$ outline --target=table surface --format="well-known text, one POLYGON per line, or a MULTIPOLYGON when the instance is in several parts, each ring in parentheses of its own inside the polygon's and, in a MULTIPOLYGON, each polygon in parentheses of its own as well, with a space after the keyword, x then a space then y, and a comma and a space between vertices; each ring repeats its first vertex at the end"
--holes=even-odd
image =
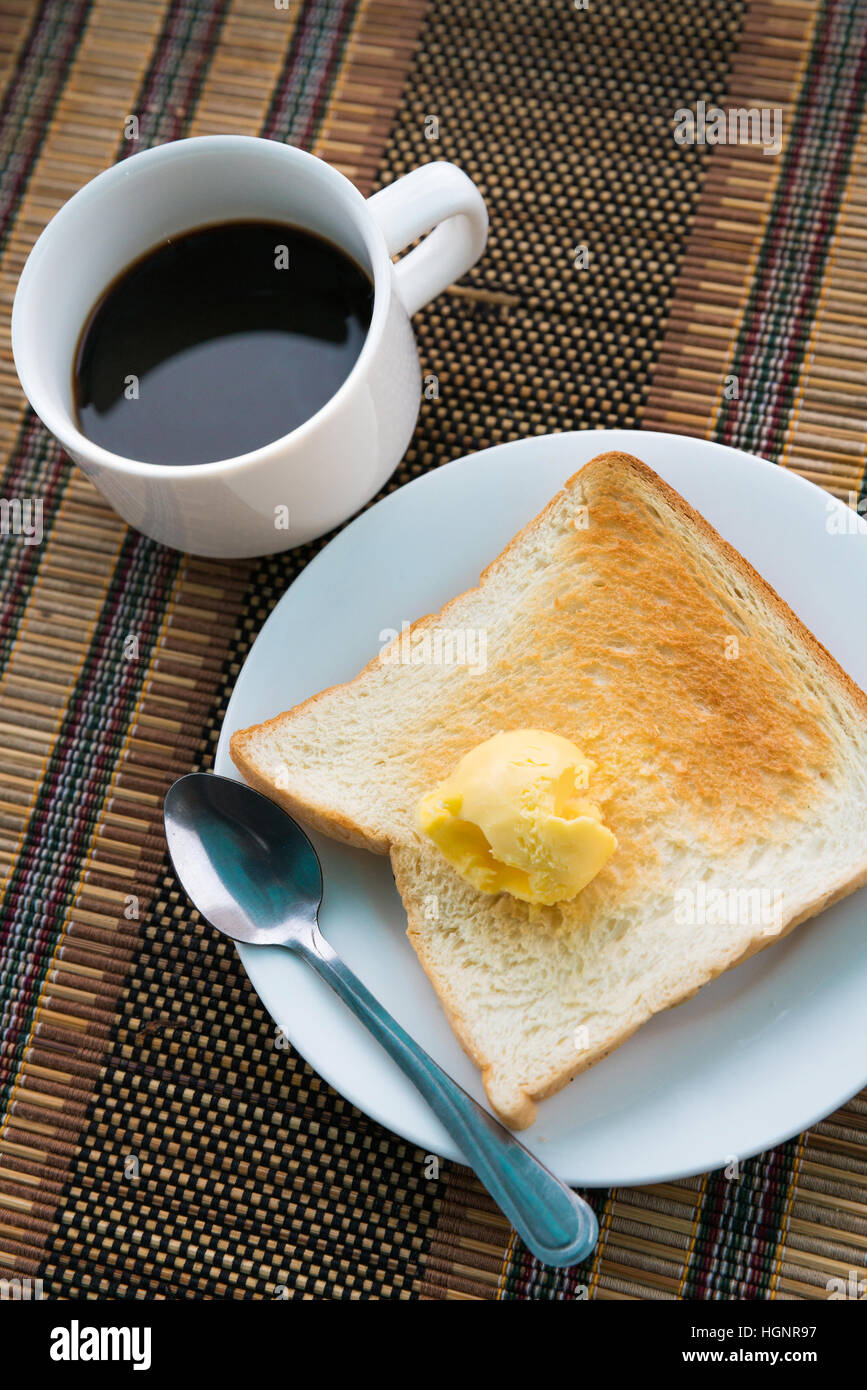
POLYGON ((0 586, 0 721, 7 766, 0 801, 0 855, 5 882, 0 950, 0 1277, 40 1278, 49 1297, 821 1298, 864 1264, 867 1239, 867 1092, 809 1132, 728 1172, 645 1189, 592 1192, 603 1237, 587 1265, 553 1272, 534 1263, 469 1171, 430 1160, 350 1107, 278 1041, 230 946, 203 929, 172 877, 161 830, 161 797, 174 776, 210 765, 231 686, 262 621, 320 543, 262 561, 220 563, 176 554, 126 529, 29 411, 16 380, 7 333, 15 284, 30 246, 49 217, 86 179, 137 149, 188 135, 236 131, 299 144, 333 161, 367 193, 430 158, 455 159, 482 187, 491 213, 490 245, 477 267, 416 319, 424 372, 438 379, 392 487, 471 449, 550 430, 622 425, 695 434, 758 452, 855 504, 865 496, 865 99, 867 10, 855 0, 683 0, 639 9, 623 0, 584 9, 514 0, 305 0, 284 10, 255 0, 6 0, 0 20, 0 407, 5 499, 41 503, 42 537, 4 536, 0 586), (674 140, 677 110, 764 108, 776 153, 752 141, 674 140))

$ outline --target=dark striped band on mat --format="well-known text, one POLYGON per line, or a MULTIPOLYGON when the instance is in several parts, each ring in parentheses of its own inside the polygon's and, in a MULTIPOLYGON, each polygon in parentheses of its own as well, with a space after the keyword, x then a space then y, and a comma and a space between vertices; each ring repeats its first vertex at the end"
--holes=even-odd
MULTIPOLYGON (((12 41, 9 67, 0 105, 0 256, 5 255, 9 232, 17 214, 48 129, 67 70, 82 36, 90 3, 67 4, 48 0, 34 8, 30 25, 12 41)), ((43 528, 50 526, 57 500, 62 451, 29 413, 21 424, 20 433, 3 464, 2 491, 3 498, 40 497, 43 503, 43 528)), ((39 561, 39 552, 35 547, 14 566, 0 566, 0 662, 4 662, 23 610, 29 579, 39 561)), ((17 381, 2 383, 14 395, 17 391, 17 381)))
MULTIPOLYGON (((126 531, 80 474, 70 471, 22 403, 10 366, 0 354, 0 439, 8 456, 4 494, 45 498, 44 546, 6 545, 0 717, 11 773, 0 807, 0 855, 9 878, 0 938, 0 1087, 0 1271, 41 1278, 50 1297, 813 1298, 863 1257, 867 1233, 867 1103, 861 1097, 798 1140, 742 1165, 736 1180, 716 1174, 648 1189, 593 1193, 603 1239, 586 1266, 554 1273, 533 1262, 470 1173, 446 1164, 435 1177, 423 1156, 357 1113, 282 1045, 228 945, 202 929, 168 871, 160 823, 161 794, 176 774, 209 764, 236 673, 273 605, 319 545, 238 566, 176 556, 126 531), (123 642, 133 636, 138 656, 125 662, 123 642)), ((473 273, 417 316, 423 366, 440 380, 392 486, 465 451, 539 431, 636 423, 705 435, 720 431, 758 448, 763 416, 751 392, 770 392, 777 459, 844 492, 865 466, 856 405, 864 381, 854 289, 861 275, 860 18, 854 4, 785 0, 722 7, 710 0, 637 10, 624 0, 584 10, 506 0, 493 12, 483 0, 307 0, 284 11, 249 0, 210 4, 102 0, 68 52, 46 43, 31 158, 0 265, 6 303, 28 246, 49 214, 82 181, 135 147, 120 137, 126 115, 139 115, 139 143, 233 129, 314 147, 368 190, 431 158, 455 158, 480 182, 491 211, 491 245, 473 273), (747 147, 675 147, 670 117, 698 100, 782 106, 786 144, 776 160, 747 147), (733 374, 745 385, 733 410, 722 385, 733 374), (573 264, 579 244, 590 249, 590 273, 573 264)), ((20 16, 17 51, 32 42, 20 16)))
POLYGON ((845 187, 867 88, 867 8, 850 0, 831 0, 822 6, 804 76, 789 123, 781 170, 766 223, 750 292, 729 367, 738 384, 738 395, 721 400, 712 437, 779 461, 783 451, 845 187))
POLYGON ((35 8, 31 27, 17 58, 17 65, 4 93, 0 110, 0 252, 4 248, 10 225, 15 217, 48 128, 58 95, 86 24, 91 1, 46 0, 35 8))
POLYGON ((189 133, 188 126, 229 8, 229 0, 216 0, 205 11, 192 0, 172 0, 148 69, 130 112, 136 124, 121 135, 117 158, 125 158, 141 149, 180 138, 189 133))
POLYGON ((306 147, 315 138, 357 6, 357 0, 325 0, 325 3, 305 6, 286 60, 283 77, 274 93, 262 133, 267 137, 306 147))
POLYGON ((849 501, 856 501, 864 486, 864 353, 856 317, 863 284, 865 15, 862 5, 816 3, 808 6, 754 5, 747 15, 725 104, 768 103, 783 111, 784 148, 780 159, 765 158, 755 148, 723 145, 714 148, 643 420, 649 427, 705 435, 763 453, 849 501), (724 395, 736 378, 738 397, 724 395))

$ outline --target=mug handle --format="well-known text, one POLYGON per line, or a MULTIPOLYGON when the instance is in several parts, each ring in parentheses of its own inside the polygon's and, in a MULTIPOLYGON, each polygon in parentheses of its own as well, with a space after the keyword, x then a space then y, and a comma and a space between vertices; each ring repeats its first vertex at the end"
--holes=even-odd
POLYGON ((459 167, 447 161, 437 161, 416 168, 370 197, 367 204, 385 239, 389 254, 396 254, 418 237, 430 232, 424 241, 393 266, 400 295, 409 316, 413 314, 466 272, 481 256, 487 239, 488 215, 483 198, 475 184, 459 167))

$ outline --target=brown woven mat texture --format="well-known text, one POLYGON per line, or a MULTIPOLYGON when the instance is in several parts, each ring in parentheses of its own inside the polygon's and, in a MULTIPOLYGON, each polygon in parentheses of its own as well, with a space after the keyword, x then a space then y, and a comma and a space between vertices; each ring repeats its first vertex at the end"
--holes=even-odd
POLYGON ((228 700, 250 645, 275 603, 324 541, 264 561, 221 563, 174 554, 127 530, 26 408, 12 365, 8 326, 15 285, 28 250, 49 217, 84 181, 133 150, 188 135, 236 131, 301 145, 330 160, 368 193, 429 159, 454 159, 479 183, 490 209, 490 245, 474 270, 416 317, 422 365, 440 381, 389 490, 470 450, 553 430, 636 425, 717 439, 759 452, 856 504, 865 494, 865 13, 855 2, 677 0, 665 6, 596 0, 583 7, 560 0, 303 0, 285 9, 251 0, 5 0, 0 16, 0 424, 5 496, 43 499, 45 536, 39 547, 5 536, 0 586, 0 725, 8 775, 0 799, 0 857, 5 880, 0 945, 0 1277, 40 1280, 49 1298, 816 1299, 865 1264, 867 1248, 867 1098, 863 1095, 808 1133, 744 1165, 736 1181, 717 1173, 647 1189, 592 1192, 603 1235, 586 1267, 554 1272, 533 1262, 469 1171, 445 1163, 429 1178, 424 1155, 355 1110, 284 1047, 229 944, 201 925, 169 870, 161 828, 162 795, 175 776, 210 767, 228 700), (677 145, 672 113, 698 103, 780 109, 785 139, 774 158, 751 145, 677 145), (130 630, 140 639, 134 670, 118 655, 130 630), (128 115, 138 116, 138 138, 124 138, 128 115))

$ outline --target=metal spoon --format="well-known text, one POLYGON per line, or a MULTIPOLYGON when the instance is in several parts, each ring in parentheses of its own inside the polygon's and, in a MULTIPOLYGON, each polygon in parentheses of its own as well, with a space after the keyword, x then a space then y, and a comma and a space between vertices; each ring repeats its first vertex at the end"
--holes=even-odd
POLYGON ((508 1131, 446 1074, 381 1005, 332 950, 320 932, 317 919, 323 891, 321 867, 312 844, 296 822, 275 803, 244 784, 211 774, 192 773, 174 782, 165 799, 165 824, 170 855, 179 880, 202 916, 214 927, 234 939, 255 944, 281 944, 303 957, 335 991, 421 1092, 479 1177, 535 1256, 548 1265, 566 1266, 584 1259, 594 1248, 598 1235, 597 1219, 588 1204, 559 1180, 508 1131))

